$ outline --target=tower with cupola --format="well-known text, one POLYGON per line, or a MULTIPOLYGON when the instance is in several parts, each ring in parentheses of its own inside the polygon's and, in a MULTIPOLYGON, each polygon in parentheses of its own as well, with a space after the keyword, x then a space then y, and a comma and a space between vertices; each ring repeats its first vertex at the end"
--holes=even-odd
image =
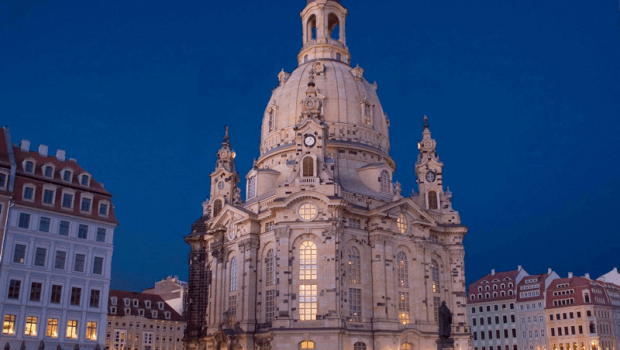
POLYGON ((442 169, 426 118, 415 173, 418 179, 418 191, 403 197, 400 184, 394 181, 396 165, 390 154, 389 130, 391 123, 378 98, 378 84, 366 81, 362 67, 351 67, 345 32, 346 9, 336 0, 310 0, 301 14, 302 30, 302 47, 297 57, 299 66, 292 72, 280 71, 277 76, 278 86, 274 89, 263 114, 259 153, 246 177, 246 199, 241 200, 233 152, 226 133, 212 178, 210 198, 204 203, 202 216, 194 224, 185 241, 191 246, 189 287, 188 326, 185 343, 188 350, 221 350, 225 348, 250 350, 313 349, 320 347, 326 350, 417 349, 433 348, 438 337, 437 309, 444 300, 455 315, 452 332, 457 350, 468 350, 469 328, 465 315, 464 237, 467 232, 450 203, 450 193, 442 188, 442 169))

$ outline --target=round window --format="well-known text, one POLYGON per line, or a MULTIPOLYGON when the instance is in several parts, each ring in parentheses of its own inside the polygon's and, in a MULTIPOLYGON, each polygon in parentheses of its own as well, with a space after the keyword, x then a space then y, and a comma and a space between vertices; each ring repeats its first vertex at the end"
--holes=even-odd
POLYGON ((318 213, 316 205, 315 205, 311 203, 304 203, 299 207, 298 212, 299 217, 303 220, 308 221, 312 220, 316 217, 318 213))
POLYGON ((223 190, 224 189, 224 185, 225 185, 223 181, 219 181, 221 182, 218 182, 217 187, 219 190, 223 190))
POLYGON ((408 226, 407 220, 404 214, 402 212, 397 219, 397 225, 399 230, 403 235, 407 230, 407 224, 408 226))

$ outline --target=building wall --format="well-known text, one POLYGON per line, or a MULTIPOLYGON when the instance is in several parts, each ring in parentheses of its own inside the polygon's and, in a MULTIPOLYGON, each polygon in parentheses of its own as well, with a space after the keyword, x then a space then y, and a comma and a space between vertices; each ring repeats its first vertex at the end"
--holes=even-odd
POLYGON ((105 349, 124 350, 183 350, 183 334, 185 327, 185 323, 180 321, 154 320, 143 317, 133 316, 108 316, 105 330, 105 349))

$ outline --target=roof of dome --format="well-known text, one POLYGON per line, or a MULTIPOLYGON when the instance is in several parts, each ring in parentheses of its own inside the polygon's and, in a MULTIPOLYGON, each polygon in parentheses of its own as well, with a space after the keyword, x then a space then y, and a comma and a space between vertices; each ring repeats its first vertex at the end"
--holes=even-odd
POLYGON ((284 129, 294 127, 298 122, 301 112, 301 101, 305 98, 311 72, 316 71, 315 65, 319 65, 319 74, 315 75, 314 80, 319 97, 323 97, 323 117, 330 129, 330 139, 338 139, 338 132, 340 127, 357 127, 355 135, 365 135, 363 142, 384 152, 389 153, 389 144, 388 127, 385 115, 376 92, 376 84, 371 84, 362 77, 363 70, 358 67, 353 69, 348 65, 339 61, 322 59, 309 62, 301 65, 291 73, 287 80, 274 90, 265 112, 263 122, 261 144, 261 154, 272 148, 267 142, 271 135, 284 129), (270 132, 269 123, 269 113, 275 108, 275 125, 270 132), (364 116, 364 101, 369 105, 371 117, 368 122, 364 116))

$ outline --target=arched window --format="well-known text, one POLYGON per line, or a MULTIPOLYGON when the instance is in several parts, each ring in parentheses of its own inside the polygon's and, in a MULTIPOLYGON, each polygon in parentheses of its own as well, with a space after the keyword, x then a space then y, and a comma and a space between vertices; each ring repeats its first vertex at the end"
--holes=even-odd
POLYGON ((379 177, 380 184, 380 188, 381 192, 386 193, 391 193, 391 182, 389 173, 387 171, 383 170, 380 174, 380 179, 379 177))
POLYGON ((315 15, 311 15, 308 20, 306 30, 307 38, 308 42, 310 40, 315 40, 316 38, 316 17, 315 15))
POLYGON ((439 293, 440 291, 440 285, 439 266, 436 260, 431 260, 431 264, 432 288, 434 293, 439 293))
POLYGON ((299 278, 303 280, 313 280, 317 278, 317 251, 316 244, 310 241, 304 241, 301 245, 299 250, 300 262, 300 267, 299 278))
POLYGON ((312 157, 308 156, 304 158, 303 157, 302 166, 302 176, 307 177, 313 177, 314 175, 314 160, 312 157))
POLYGON ((480 285, 478 288, 478 291, 482 291, 482 287, 480 285))
POLYGON ((485 293, 485 298, 490 298, 490 293, 485 293))
POLYGON ((504 292, 506 291, 501 291, 500 295, 502 296, 500 297, 504 297, 506 293, 504 292))
POLYGON ((437 192, 433 190, 429 190, 427 194, 428 198, 428 208, 431 209, 438 209, 438 203, 437 196, 437 192))
POLYGON ((361 342, 356 342, 354 345, 354 350, 366 350, 367 348, 365 343, 361 342))
POLYGON ((222 204, 221 200, 218 199, 214 201, 213 208, 213 217, 216 217, 220 212, 222 208, 222 204))
POLYGON ((398 218, 397 220, 397 224, 399 231, 403 234, 407 232, 407 227, 408 225, 406 217, 404 214, 405 213, 400 213, 398 218))
POLYGON ((361 263, 360 254, 359 250, 355 247, 351 247, 348 252, 349 276, 349 283, 356 284, 361 283, 361 263))
POLYGON ((586 303, 590 303, 590 297, 588 293, 587 292, 584 296, 584 300, 586 303))
POLYGON ((328 34, 329 38, 336 40, 340 40, 340 25, 338 17, 333 13, 328 14, 328 34))
POLYGON ((235 257, 231 260, 230 265, 230 292, 236 291, 237 289, 237 270, 238 272, 237 258, 235 257))
POLYGON ((275 130, 275 109, 273 108, 271 108, 268 113, 268 128, 269 132, 271 132, 275 130))
POLYGON ((314 349, 315 347, 315 346, 314 342, 310 341, 302 341, 299 346, 299 349, 314 349))
POLYGON ((509 290, 508 293, 509 296, 513 295, 513 291, 511 290, 509 290))
POLYGON ((409 343, 403 343, 401 346, 401 350, 411 350, 413 349, 411 344, 409 343))
POLYGON ((493 285, 493 290, 497 290, 498 289, 497 285, 493 285))
POLYGON ((505 289, 505 284, 502 283, 500 287, 501 289, 505 289))
POLYGON ((490 290, 490 286, 486 285, 488 286, 485 286, 485 290, 488 291, 490 290))
POLYGON ((482 295, 480 292, 478 295, 478 299, 482 299, 482 295))
POLYGON ((256 196, 256 176, 253 176, 248 179, 247 192, 247 198, 250 199, 256 196))
POLYGON ((336 60, 341 61, 341 54, 340 53, 336 53, 336 60))
POLYGON ((508 288, 513 288, 513 283, 509 283, 508 286, 508 288))
POLYGON ((493 296, 495 299, 498 295, 498 293, 497 292, 493 292, 493 296))
POLYGON ((471 294, 470 297, 471 300, 475 300, 475 294, 471 294))
POLYGON ((266 281, 266 286, 269 286, 274 285, 275 281, 275 256, 274 251, 275 250, 271 249, 267 252, 265 260, 265 264, 266 270, 265 268, 266 277, 265 275, 266 281))
POLYGON ((398 286, 401 287, 408 287, 408 264, 406 255, 403 252, 399 252, 396 257, 397 263, 397 270, 398 286))

